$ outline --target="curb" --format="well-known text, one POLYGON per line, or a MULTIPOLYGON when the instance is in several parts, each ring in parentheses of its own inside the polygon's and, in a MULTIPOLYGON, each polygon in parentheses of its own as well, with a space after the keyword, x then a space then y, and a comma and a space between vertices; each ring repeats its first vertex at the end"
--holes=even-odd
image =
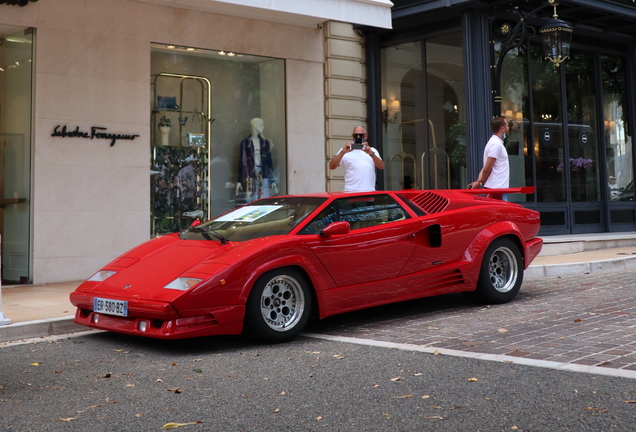
POLYGON ((524 279, 532 279, 570 276, 578 276, 586 274, 607 272, 625 270, 629 269, 636 270, 636 256, 626 256, 626 257, 578 263, 557 264, 535 265, 531 265, 524 271, 524 279))
POLYGON ((57 318, 44 319, 20 322, 3 326, 0 326, 0 342, 14 341, 23 339, 43 337, 62 334, 79 332, 80 331, 87 331, 86 327, 78 325, 74 323, 74 317, 59 317, 57 318))

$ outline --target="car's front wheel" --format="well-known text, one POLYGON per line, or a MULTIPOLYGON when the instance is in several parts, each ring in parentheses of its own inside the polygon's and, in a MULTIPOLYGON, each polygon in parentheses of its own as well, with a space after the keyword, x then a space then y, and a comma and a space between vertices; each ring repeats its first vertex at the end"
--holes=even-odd
POLYGON ((300 333, 308 321, 312 304, 312 299, 307 278, 298 270, 291 268, 283 268, 267 272, 258 279, 251 292, 246 305, 245 328, 245 333, 256 340, 276 343, 288 341, 300 333))
POLYGON ((493 241, 486 251, 482 263, 476 293, 479 297, 481 301, 488 303, 504 303, 513 299, 517 294, 522 284, 524 267, 522 257, 518 246, 510 238, 500 238, 493 241))

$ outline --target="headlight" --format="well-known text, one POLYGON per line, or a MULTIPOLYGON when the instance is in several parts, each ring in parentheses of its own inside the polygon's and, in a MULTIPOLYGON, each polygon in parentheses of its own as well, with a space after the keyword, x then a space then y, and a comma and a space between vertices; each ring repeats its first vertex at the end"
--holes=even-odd
POLYGON ((203 279, 193 278, 178 278, 173 281, 164 287, 164 288, 180 290, 185 291, 201 282, 203 279))
POLYGON ((116 273, 115 271, 99 271, 96 273, 87 280, 89 281, 103 281, 110 277, 116 273))

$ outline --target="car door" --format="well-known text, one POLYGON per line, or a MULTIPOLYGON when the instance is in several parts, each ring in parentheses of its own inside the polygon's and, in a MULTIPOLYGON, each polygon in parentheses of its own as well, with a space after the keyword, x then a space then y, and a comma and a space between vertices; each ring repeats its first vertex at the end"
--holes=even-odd
POLYGON ((414 238, 422 224, 418 218, 411 218, 407 211, 388 194, 374 194, 337 199, 313 219, 299 234, 328 271, 339 287, 360 284, 397 277, 408 261, 415 247, 414 238), (348 221, 352 228, 348 234, 325 237, 319 235, 320 231, 334 221, 348 221))

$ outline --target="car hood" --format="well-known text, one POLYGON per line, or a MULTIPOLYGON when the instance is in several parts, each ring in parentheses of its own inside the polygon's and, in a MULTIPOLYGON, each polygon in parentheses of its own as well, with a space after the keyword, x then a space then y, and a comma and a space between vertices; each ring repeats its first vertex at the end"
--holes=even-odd
POLYGON ((275 236, 255 239, 244 242, 233 242, 223 245, 216 241, 180 240, 176 234, 148 241, 135 248, 108 264, 102 269, 117 271, 114 275, 102 282, 84 282, 77 290, 99 296, 119 298, 139 299, 170 302, 192 290, 186 291, 163 288, 177 278, 183 276, 201 278, 204 282, 232 266, 252 259, 255 253, 260 253, 271 245, 293 241, 289 236, 275 236))
MULTIPOLYGON (((184 291, 163 288, 200 262, 213 260, 215 255, 222 254, 225 247, 214 241, 182 241, 177 239, 171 242, 151 240, 128 252, 104 267, 105 270, 115 270, 115 274, 102 282, 92 282, 88 281, 78 287, 78 291, 90 292, 96 295, 113 296, 117 298, 128 298, 154 300, 169 300, 183 294, 184 291)), ((213 263, 198 270, 196 275, 188 275, 206 280, 220 269, 228 265, 213 263)))

